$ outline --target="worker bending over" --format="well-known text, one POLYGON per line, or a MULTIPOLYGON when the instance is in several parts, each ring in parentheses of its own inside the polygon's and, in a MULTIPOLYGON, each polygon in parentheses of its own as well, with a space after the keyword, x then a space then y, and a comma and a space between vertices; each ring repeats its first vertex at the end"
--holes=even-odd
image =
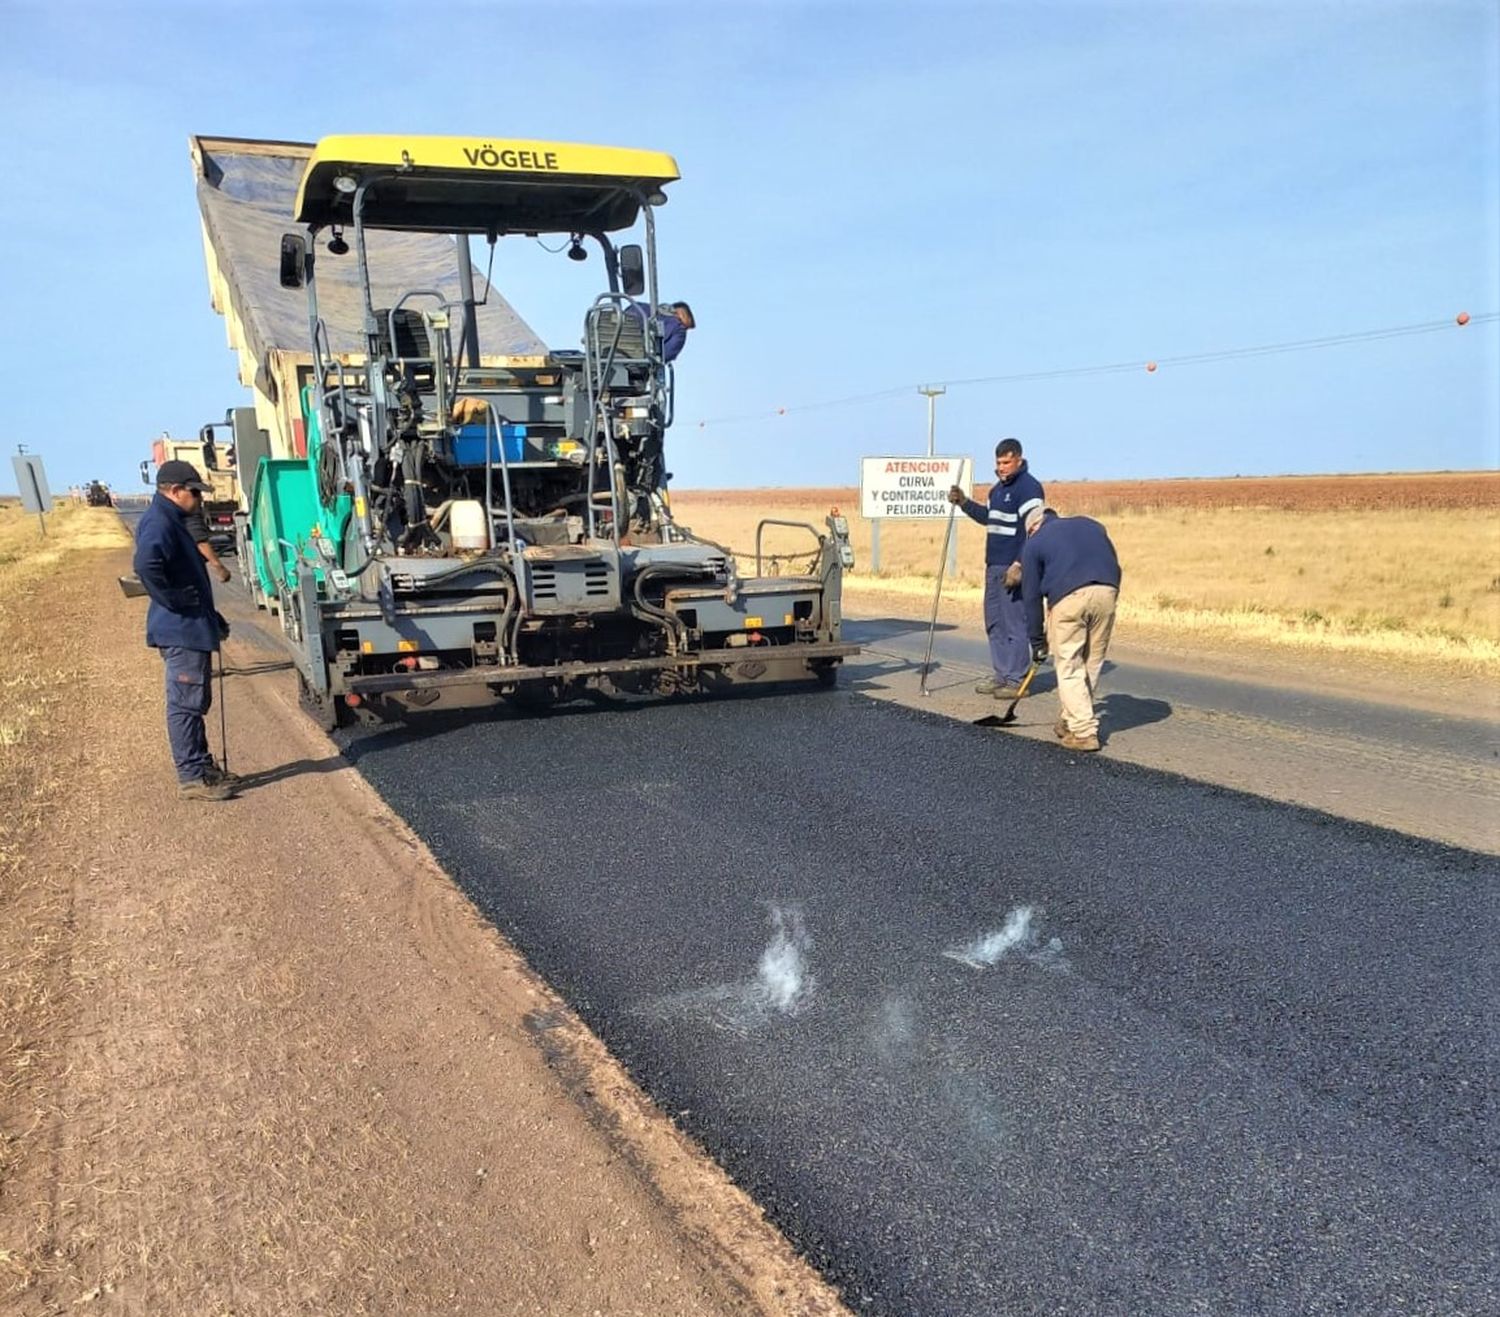
POLYGON ((1060 518, 1052 508, 1036 508, 1025 519, 1026 539, 1021 562, 1022 591, 1032 658, 1039 662, 1051 648, 1062 715, 1054 729, 1065 749, 1096 752, 1100 747, 1094 700, 1114 622, 1121 571, 1116 551, 1103 525, 1087 517, 1060 518), (1043 601, 1048 607, 1044 625, 1043 601))
POLYGON ((676 359, 685 345, 688 332, 697 326, 689 304, 680 301, 669 304, 658 311, 656 316, 661 336, 664 362, 670 364, 676 359))
POLYGON ((627 313, 644 321, 649 314, 655 320, 661 342, 663 361, 668 364, 674 362, 685 345, 688 332, 697 326, 690 306, 685 302, 678 301, 660 306, 653 314, 645 304, 634 302, 628 304, 627 313))
POLYGON ((993 675, 977 684, 976 692, 1010 700, 1020 697, 1030 658, 1026 620, 1020 587, 1023 528, 1027 515, 1044 504, 1044 491, 1040 482, 1030 474, 1019 440, 1007 437, 997 445, 995 467, 997 480, 990 488, 987 507, 976 502, 958 484, 951 487, 948 500, 987 530, 985 583, 983 611, 993 675))

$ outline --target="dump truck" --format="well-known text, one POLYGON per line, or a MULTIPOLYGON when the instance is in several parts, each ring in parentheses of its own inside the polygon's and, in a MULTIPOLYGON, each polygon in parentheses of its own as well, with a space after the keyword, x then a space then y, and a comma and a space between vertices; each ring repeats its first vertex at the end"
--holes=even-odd
POLYGON ((843 516, 796 528, 807 552, 796 575, 762 575, 761 535, 773 522, 759 527, 754 561, 696 535, 673 518, 663 452, 675 409, 675 367, 665 360, 658 289, 656 212, 680 174, 671 155, 635 149, 485 138, 338 136, 307 144, 199 137, 191 141, 211 290, 255 400, 256 438, 237 450, 246 495, 239 528, 246 575, 258 602, 275 611, 295 664, 303 707, 327 729, 350 720, 404 717, 413 709, 511 699, 534 707, 588 695, 718 691, 767 681, 833 685, 842 659, 858 651, 841 639, 841 573, 853 563, 843 516), (475 266, 470 241, 486 244, 488 272, 501 242, 547 238, 574 260, 597 251, 601 285, 578 310, 579 346, 547 348, 475 266))
POLYGON ((152 443, 151 458, 140 463, 140 473, 143 484, 154 488, 157 469, 167 461, 177 460, 190 462, 212 488, 205 494, 202 510, 210 532, 217 545, 227 547, 235 539, 235 516, 241 509, 241 495, 234 438, 234 414, 236 409, 230 409, 224 422, 210 422, 201 427, 198 438, 193 440, 174 439, 165 432, 152 443), (223 441, 216 437, 215 430, 227 431, 223 441))

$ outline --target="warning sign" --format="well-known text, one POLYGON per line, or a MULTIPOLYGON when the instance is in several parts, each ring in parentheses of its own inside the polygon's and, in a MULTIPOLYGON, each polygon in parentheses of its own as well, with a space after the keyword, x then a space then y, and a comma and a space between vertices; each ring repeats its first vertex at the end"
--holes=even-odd
POLYGON ((861 511, 866 519, 947 519, 950 509, 947 492, 955 483, 969 492, 971 477, 969 458, 925 457, 866 457, 861 460, 861 511))

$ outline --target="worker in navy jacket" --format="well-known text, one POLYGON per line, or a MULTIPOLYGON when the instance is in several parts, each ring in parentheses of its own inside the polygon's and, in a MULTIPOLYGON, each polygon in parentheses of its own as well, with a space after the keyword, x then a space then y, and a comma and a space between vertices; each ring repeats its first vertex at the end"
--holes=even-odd
POLYGON ((1005 699, 1018 698, 1029 665, 1030 653, 1020 586, 1020 566, 1025 518, 1045 502, 1042 484, 1030 474, 1019 440, 1007 437, 997 445, 995 467, 997 479, 989 492, 987 505, 981 505, 956 484, 950 489, 949 500, 987 530, 984 611, 993 675, 976 686, 977 692, 1005 699))
POLYGON ((688 331, 696 327, 696 323, 690 308, 686 302, 676 302, 670 304, 656 314, 662 339, 664 363, 673 363, 686 343, 688 331))
POLYGON ((207 486, 190 463, 173 460, 158 467, 156 492, 137 529, 134 568, 150 599, 146 624, 146 643, 160 651, 165 665, 167 731, 182 798, 218 801, 229 798, 238 782, 219 767, 209 752, 204 721, 212 702, 212 656, 229 632, 227 621, 216 611, 206 564, 188 528, 188 515, 200 507, 207 486))
MULTIPOLYGON (((688 332, 697 326, 690 306, 684 302, 675 302, 659 307, 654 314, 662 346, 663 361, 668 364, 675 361, 685 345, 688 332)), ((643 320, 648 313, 648 308, 642 303, 630 302, 627 310, 643 320)))
POLYGON ((1103 525, 1087 517, 1060 518, 1051 508, 1036 508, 1025 519, 1026 539, 1022 556, 1022 592, 1032 652, 1038 658, 1052 652, 1062 713, 1054 731, 1066 749, 1097 751, 1099 722, 1094 702, 1115 617, 1121 573, 1118 555, 1103 525))

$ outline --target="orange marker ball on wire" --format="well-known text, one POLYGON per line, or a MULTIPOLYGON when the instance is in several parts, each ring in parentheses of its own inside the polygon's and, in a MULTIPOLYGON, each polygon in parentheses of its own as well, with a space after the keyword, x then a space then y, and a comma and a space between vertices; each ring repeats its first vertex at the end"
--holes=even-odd
POLYGON ((1157 369, 1157 363, 1154 361, 1148 361, 1145 366, 1146 371, 1149 373, 1154 373, 1157 369))
POLYGON ((1456 323, 1460 326, 1466 325, 1470 320, 1469 312, 1463 311, 1456 316, 1456 323))

